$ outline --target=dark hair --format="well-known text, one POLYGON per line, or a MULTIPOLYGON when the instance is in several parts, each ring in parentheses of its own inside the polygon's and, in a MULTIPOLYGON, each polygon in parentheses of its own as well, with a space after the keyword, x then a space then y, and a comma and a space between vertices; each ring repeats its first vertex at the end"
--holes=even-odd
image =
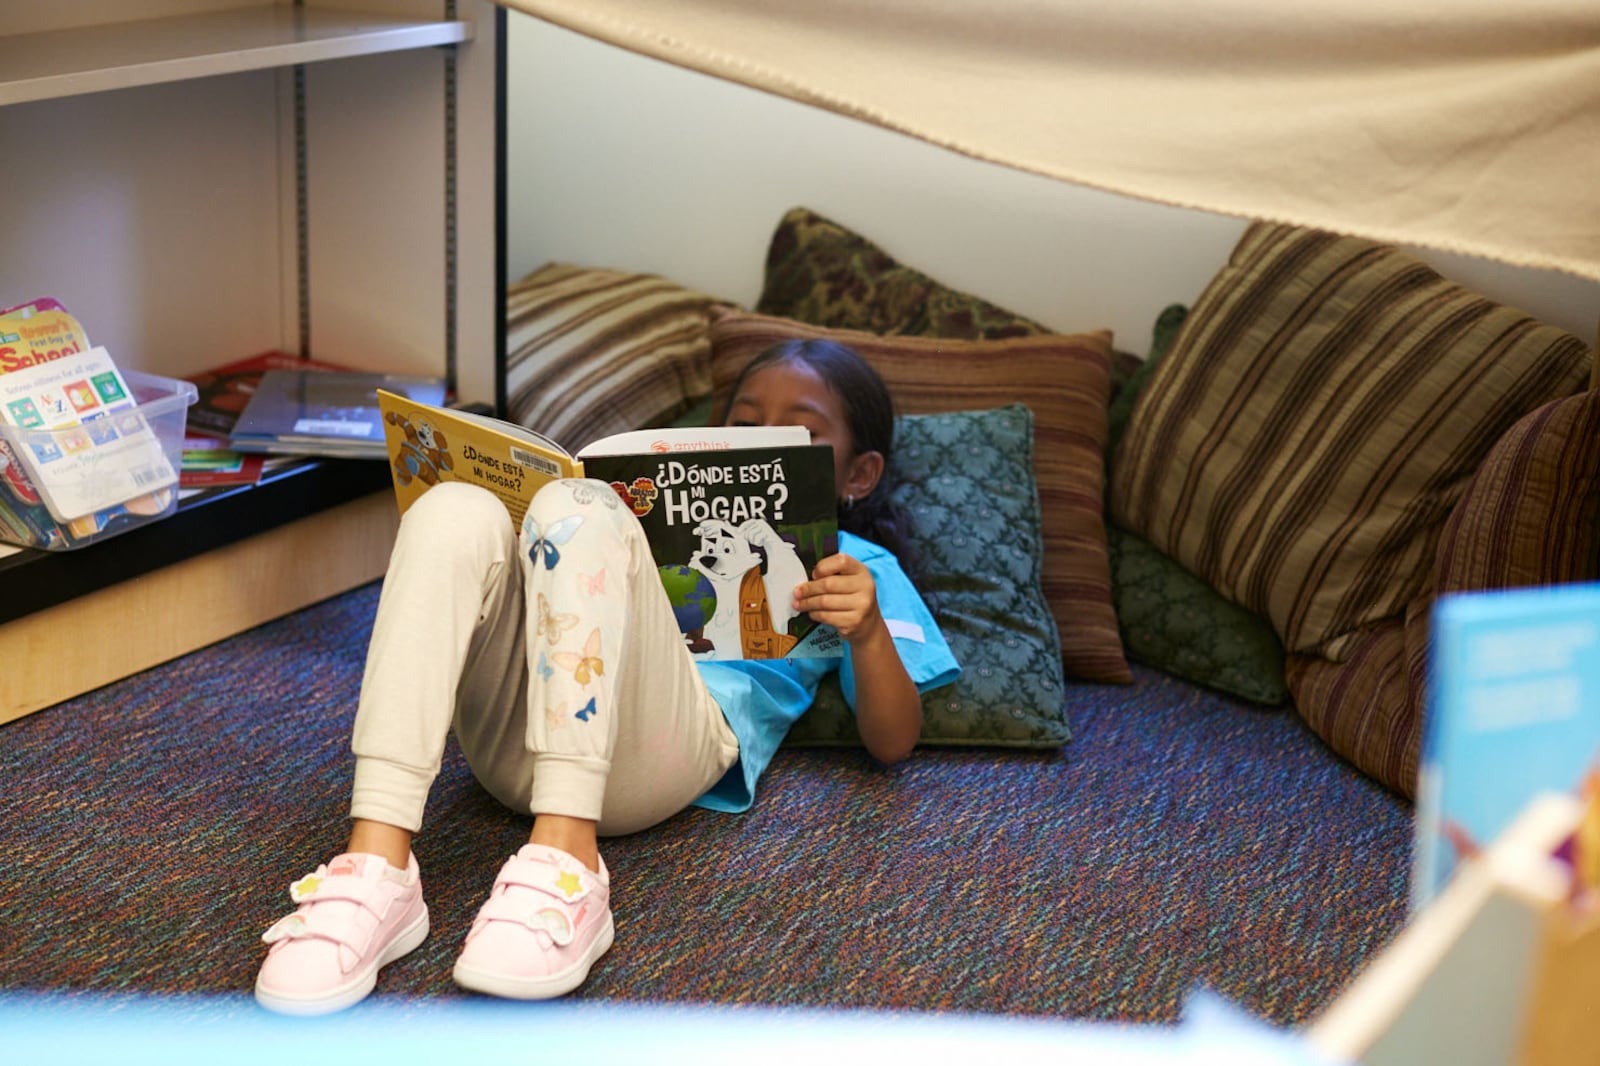
POLYGON ((840 510, 839 527, 873 541, 893 552, 907 573, 914 576, 917 560, 909 538, 910 518, 890 497, 895 413, 891 394, 878 372, 851 347, 826 339, 782 341, 759 352, 739 373, 720 413, 719 422, 726 422, 734 399, 746 379, 757 370, 779 363, 800 363, 812 369, 841 401, 852 445, 856 452, 877 451, 884 457, 884 471, 871 493, 840 510))

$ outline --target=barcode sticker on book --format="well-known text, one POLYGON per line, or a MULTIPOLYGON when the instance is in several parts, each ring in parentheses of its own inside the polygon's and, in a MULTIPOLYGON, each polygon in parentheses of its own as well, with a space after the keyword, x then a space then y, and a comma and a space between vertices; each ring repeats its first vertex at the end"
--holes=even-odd
POLYGON ((552 460, 540 455, 512 445, 509 450, 510 456, 518 464, 532 469, 550 477, 558 477, 561 473, 561 467, 552 460))
POLYGON ((357 437, 364 438, 372 437, 374 427, 367 422, 336 420, 320 418, 318 419, 297 419, 294 424, 294 433, 311 436, 357 437))
POLYGON ((131 475, 134 483, 141 488, 152 485, 158 485, 163 486, 170 483, 172 473, 170 465, 164 463, 160 465, 149 464, 133 469, 131 475))

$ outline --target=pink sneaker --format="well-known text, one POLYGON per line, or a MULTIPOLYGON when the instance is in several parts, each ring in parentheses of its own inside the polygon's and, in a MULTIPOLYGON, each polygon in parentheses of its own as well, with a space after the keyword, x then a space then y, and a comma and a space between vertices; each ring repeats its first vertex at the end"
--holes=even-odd
POLYGON ((504 865, 487 900, 478 913, 453 972, 455 982, 465 988, 506 998, 539 999, 558 997, 578 987, 613 941, 614 929, 609 903, 609 876, 602 860, 598 875, 567 853, 542 845, 526 844, 504 865))
POLYGON ((396 870, 378 855, 344 854, 290 885, 290 894, 299 909, 276 922, 261 938, 271 946, 255 983, 255 997, 263 1007, 283 1013, 305 1015, 328 1013, 356 1004, 373 990, 379 968, 413 950, 427 937, 429 922, 415 857, 410 857, 405 871, 396 870))

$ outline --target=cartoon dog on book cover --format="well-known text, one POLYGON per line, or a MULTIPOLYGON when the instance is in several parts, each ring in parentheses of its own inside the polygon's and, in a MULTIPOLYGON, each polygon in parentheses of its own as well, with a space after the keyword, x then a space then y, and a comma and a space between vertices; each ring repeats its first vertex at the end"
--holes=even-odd
POLYGON ((421 419, 413 420, 393 412, 388 412, 385 417, 390 424, 398 426, 404 434, 404 439, 397 453, 392 458, 392 470, 399 486, 409 485, 414 478, 430 486, 440 483, 442 472, 453 471, 453 461, 443 432, 429 422, 421 419))
POLYGON ((793 589, 808 577, 796 551, 764 519, 751 519, 736 527, 720 519, 707 519, 695 525, 693 532, 701 541, 688 565, 708 578, 716 595, 716 606, 701 635, 719 652, 739 647, 744 658, 777 658, 786 655, 798 641, 788 633, 789 622, 797 613, 791 605, 793 589))

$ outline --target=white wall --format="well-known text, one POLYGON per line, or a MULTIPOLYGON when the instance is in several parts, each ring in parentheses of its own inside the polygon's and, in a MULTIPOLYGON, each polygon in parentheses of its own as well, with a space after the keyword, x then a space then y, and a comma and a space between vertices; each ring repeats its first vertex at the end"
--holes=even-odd
MULTIPOLYGON (((751 306, 759 293, 764 255, 773 227, 787 207, 804 204, 876 241, 906 264, 1064 331, 1110 326, 1123 349, 1143 354, 1156 313, 1169 302, 1191 302, 1225 258, 1244 223, 1236 219, 1162 206, 1047 180, 977 161, 871 126, 615 49, 512 11, 508 16, 508 270, 512 280, 550 260, 660 273, 689 285, 751 306)), ((1476 260, 1420 253, 1445 274, 1567 328, 1592 343, 1600 310, 1600 286, 1555 274, 1506 268, 1476 260)))

